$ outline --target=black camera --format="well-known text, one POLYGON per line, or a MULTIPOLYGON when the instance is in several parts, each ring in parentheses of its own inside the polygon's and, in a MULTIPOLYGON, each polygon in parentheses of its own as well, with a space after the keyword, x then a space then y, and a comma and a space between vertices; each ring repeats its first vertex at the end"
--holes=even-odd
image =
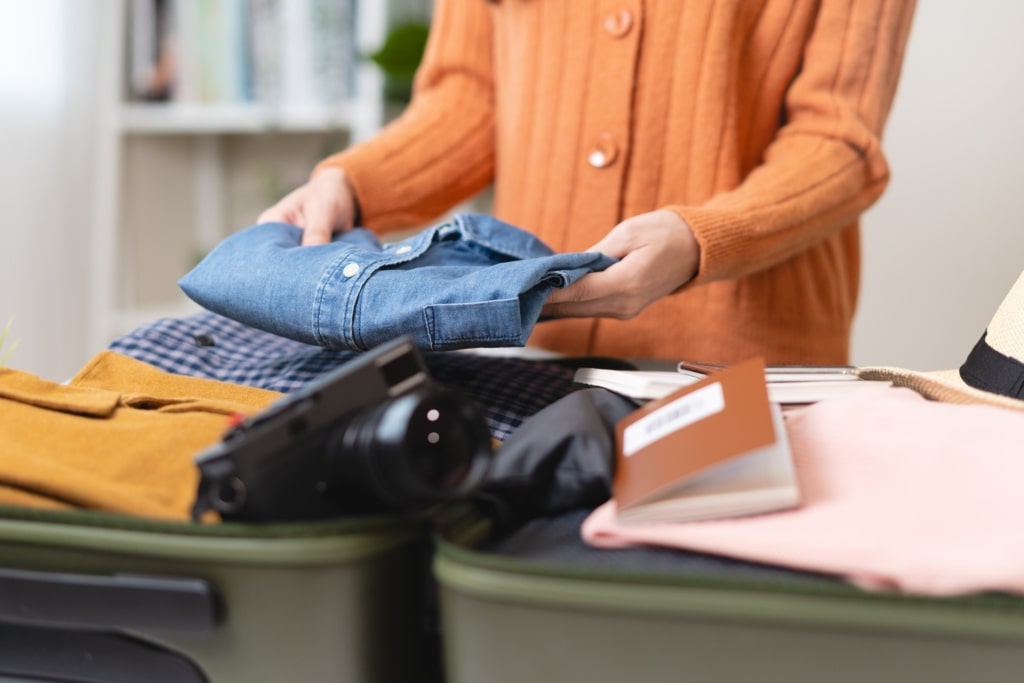
POLYGON ((220 442, 197 456, 201 477, 193 510, 193 519, 215 509, 226 520, 253 521, 291 521, 320 519, 362 513, 409 511, 468 496, 483 482, 493 456, 490 434, 480 409, 464 395, 433 383, 423 359, 409 338, 404 336, 369 351, 231 427, 220 442))

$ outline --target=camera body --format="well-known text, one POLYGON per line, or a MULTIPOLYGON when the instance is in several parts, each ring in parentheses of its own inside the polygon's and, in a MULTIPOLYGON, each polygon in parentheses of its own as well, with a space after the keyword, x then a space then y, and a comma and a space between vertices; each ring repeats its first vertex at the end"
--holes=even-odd
POLYGON ((196 518, 214 509, 226 520, 271 522, 322 519, 354 514, 412 511, 443 501, 461 499, 476 489, 486 476, 493 454, 489 430, 478 406, 460 394, 434 384, 419 352, 408 337, 401 337, 371 350, 229 428, 220 442, 196 456, 201 475, 192 516, 196 518))

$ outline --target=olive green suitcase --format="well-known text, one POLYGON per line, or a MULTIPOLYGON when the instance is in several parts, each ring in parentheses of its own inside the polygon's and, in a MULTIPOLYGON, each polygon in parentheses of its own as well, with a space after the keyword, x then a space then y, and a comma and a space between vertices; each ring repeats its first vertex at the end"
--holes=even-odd
POLYGON ((354 683, 429 680, 433 654, 420 623, 427 535, 420 520, 394 517, 355 518, 339 522, 278 525, 195 525, 164 523, 93 513, 54 512, 11 508, 0 510, 0 680, 85 681, 92 683, 211 683, 305 681, 354 683))
POLYGON ((439 582, 447 683, 546 681, 561 683, 619 683, 623 681, 880 683, 1024 681, 1024 600, 1004 594, 938 599, 863 592, 835 578, 666 549, 600 550, 587 547, 578 536, 584 512, 533 522, 505 539, 492 539, 488 521, 469 516, 452 525, 438 538, 433 570, 439 582))

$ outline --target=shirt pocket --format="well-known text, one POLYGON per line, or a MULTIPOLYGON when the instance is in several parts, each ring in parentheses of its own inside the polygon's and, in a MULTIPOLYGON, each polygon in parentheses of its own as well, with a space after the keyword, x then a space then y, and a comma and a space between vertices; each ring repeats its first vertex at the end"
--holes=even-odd
POLYGON ((85 388, 54 383, 19 371, 5 369, 0 372, 0 399, 5 399, 37 408, 86 417, 106 418, 113 415, 120 403, 120 393, 96 388, 85 388))

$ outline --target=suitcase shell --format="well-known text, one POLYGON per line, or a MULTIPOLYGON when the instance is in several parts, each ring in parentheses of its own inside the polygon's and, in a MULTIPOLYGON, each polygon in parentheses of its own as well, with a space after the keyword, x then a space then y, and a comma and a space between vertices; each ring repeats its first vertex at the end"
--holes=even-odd
MULTIPOLYGON (((533 532, 532 548, 560 548, 559 552, 502 552, 486 547, 490 532, 487 522, 480 520, 446 530, 438 540, 433 572, 439 582, 447 679, 448 683, 533 681, 584 682, 659 681, 862 682, 867 681, 1020 681, 1024 675, 1024 600, 1012 595, 985 595, 939 599, 864 592, 838 579, 740 563, 741 571, 719 571, 731 561, 718 559, 721 565, 693 562, 696 554, 662 550, 657 570, 644 570, 642 563, 594 562, 597 551, 562 533, 533 532), (582 546, 567 554, 564 547, 573 543, 582 546), (664 555, 674 553, 680 558, 666 563, 664 555)), ((577 530, 584 514, 570 518, 577 530)))
POLYGON ((290 681, 417 681, 428 652, 419 629, 420 592, 424 570, 422 521, 405 518, 362 518, 326 523, 279 525, 195 525, 163 523, 94 513, 10 509, 0 510, 0 677, 81 681, 290 681))

